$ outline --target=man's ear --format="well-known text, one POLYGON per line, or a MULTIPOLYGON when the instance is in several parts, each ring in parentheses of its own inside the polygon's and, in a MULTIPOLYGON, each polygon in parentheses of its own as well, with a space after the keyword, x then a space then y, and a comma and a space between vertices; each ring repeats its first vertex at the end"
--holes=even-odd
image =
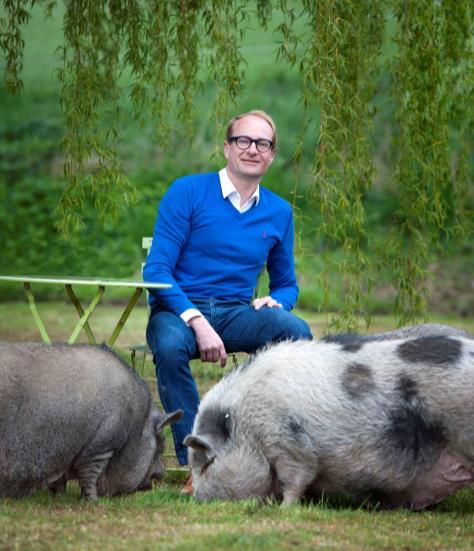
POLYGON ((230 144, 226 139, 224 142, 224 155, 227 160, 228 158, 228 157, 231 145, 230 144))

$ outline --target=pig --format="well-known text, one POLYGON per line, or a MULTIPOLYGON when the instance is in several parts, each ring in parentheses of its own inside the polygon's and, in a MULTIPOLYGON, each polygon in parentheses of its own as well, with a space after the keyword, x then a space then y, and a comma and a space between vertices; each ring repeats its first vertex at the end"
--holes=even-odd
POLYGON ((184 440, 190 451, 194 497, 201 501, 213 499, 282 498, 283 505, 290 505, 305 496, 319 496, 324 492, 343 493, 362 503, 373 503, 383 507, 404 507, 419 510, 436 503, 474 481, 474 338, 469 334, 451 327, 428 324, 377 335, 336 335, 320 341, 283 342, 264 349, 221 381, 203 397, 191 434, 184 440))
POLYGON ((326 342, 338 342, 344 345, 346 349, 352 347, 356 347, 366 342, 407 338, 422 337, 432 335, 457 336, 474 339, 474 335, 462 329, 441 324, 430 323, 409 326, 386 332, 363 335, 355 333, 342 333, 331 335, 327 335, 321 339, 326 342))
POLYGON ((180 410, 165 415, 155 407, 147 384, 123 361, 105 346, 28 343, 0 343, 0 497, 20 497, 28 495, 38 488, 49 487, 53 492, 63 490, 68 479, 77 479, 83 496, 89 499, 151 489, 153 479, 160 479, 165 472, 160 457, 164 447, 163 427, 182 417, 180 410))

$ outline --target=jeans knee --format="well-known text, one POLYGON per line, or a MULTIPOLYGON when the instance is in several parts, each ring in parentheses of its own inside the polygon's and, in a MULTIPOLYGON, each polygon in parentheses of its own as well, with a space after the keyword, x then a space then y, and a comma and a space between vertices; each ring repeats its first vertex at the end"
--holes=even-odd
POLYGON ((301 320, 303 325, 301 329, 301 331, 298 337, 300 339, 307 340, 311 340, 313 339, 313 335, 311 331, 311 329, 308 323, 303 320, 301 320))
POLYGON ((166 330, 149 336, 148 341, 153 353, 155 363, 157 366, 164 366, 173 365, 177 362, 184 361, 189 361, 193 353, 191 344, 187 335, 178 329, 170 327, 166 330))
POLYGON ((294 340, 312 340, 313 336, 310 328, 307 322, 291 314, 291 318, 287 320, 287 322, 284 327, 285 339, 294 340))

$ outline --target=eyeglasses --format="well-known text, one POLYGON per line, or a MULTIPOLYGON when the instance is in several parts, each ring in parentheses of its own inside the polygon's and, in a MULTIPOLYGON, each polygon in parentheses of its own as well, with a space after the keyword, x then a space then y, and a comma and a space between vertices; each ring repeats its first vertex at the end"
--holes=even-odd
POLYGON ((250 148, 252 143, 255 143, 257 150, 262 153, 268 152, 273 145, 273 142, 270 140, 261 138, 259 139, 252 139, 247 136, 236 136, 229 138, 229 144, 234 140, 238 148, 242 150, 246 150, 250 148))

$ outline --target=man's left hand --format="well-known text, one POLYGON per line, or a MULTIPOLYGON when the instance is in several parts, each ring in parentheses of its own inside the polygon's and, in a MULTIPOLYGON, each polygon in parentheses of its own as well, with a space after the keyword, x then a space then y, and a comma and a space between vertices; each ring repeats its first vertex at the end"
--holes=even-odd
POLYGON ((282 305, 271 297, 272 296, 264 296, 266 297, 261 297, 253 300, 252 302, 252 306, 257 310, 258 310, 265 306, 272 308, 274 307, 278 308, 282 308, 282 305))

